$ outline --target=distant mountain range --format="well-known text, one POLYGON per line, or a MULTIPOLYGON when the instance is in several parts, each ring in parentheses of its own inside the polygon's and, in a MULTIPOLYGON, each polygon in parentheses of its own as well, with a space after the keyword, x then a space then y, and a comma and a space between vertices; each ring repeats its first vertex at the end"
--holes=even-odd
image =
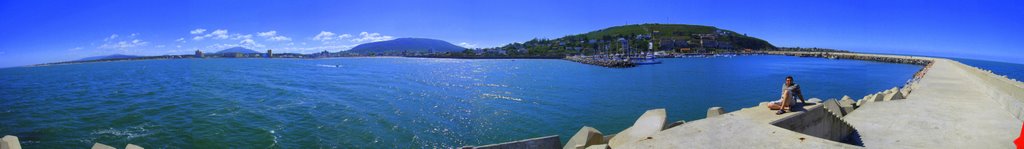
POLYGON ((76 61, 89 61, 96 60, 115 59, 121 59, 136 58, 141 57, 143 56, 129 55, 118 54, 114 54, 112 55, 96 56, 83 58, 76 61))
POLYGON ((399 52, 407 51, 408 52, 460 52, 466 49, 466 48, 454 45, 448 42, 436 39, 418 38, 397 38, 399 39, 362 44, 348 50, 348 52, 357 53, 376 53, 399 52))
POLYGON ((260 52, 253 50, 241 47, 236 47, 223 50, 216 52, 216 54, 237 53, 248 54, 256 53, 260 53, 260 52))

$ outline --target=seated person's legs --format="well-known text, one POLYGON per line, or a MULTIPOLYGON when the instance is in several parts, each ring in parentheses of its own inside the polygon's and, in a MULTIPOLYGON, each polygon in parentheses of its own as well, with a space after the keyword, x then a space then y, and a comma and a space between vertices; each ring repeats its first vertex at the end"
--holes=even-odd
POLYGON ((771 110, 779 110, 790 105, 789 103, 784 103, 787 105, 783 105, 783 104, 780 99, 779 101, 774 101, 767 104, 767 107, 771 110))

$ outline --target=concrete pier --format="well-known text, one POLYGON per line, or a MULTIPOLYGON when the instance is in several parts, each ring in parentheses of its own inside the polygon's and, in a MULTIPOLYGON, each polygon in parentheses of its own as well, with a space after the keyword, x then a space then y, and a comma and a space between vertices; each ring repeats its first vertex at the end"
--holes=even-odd
POLYGON ((872 104, 858 109, 844 118, 859 131, 865 147, 874 148, 1014 148, 1012 141, 1019 135, 1022 123, 1020 117, 1015 117, 1013 111, 1020 111, 1024 89, 1009 85, 1017 82, 985 81, 989 75, 978 74, 976 70, 958 62, 946 59, 934 59, 930 72, 922 78, 917 89, 914 89, 908 98, 872 104))
MULTIPOLYGON (((858 135, 853 136, 860 143, 840 142, 834 134, 847 132, 842 123, 830 123, 825 119, 821 121, 802 121, 802 123, 825 123, 823 124, 804 124, 834 127, 817 127, 815 132, 809 133, 776 127, 772 122, 783 121, 792 115, 802 115, 806 117, 815 110, 803 111, 777 115, 763 107, 753 107, 710 118, 698 120, 662 131, 648 139, 625 145, 621 148, 1014 148, 1013 140, 1020 135, 1024 108, 1024 88, 1020 83, 949 59, 848 53, 827 55, 833 57, 928 65, 916 82, 896 91, 890 90, 889 101, 869 103, 862 100, 874 100, 887 95, 881 92, 857 102, 862 106, 850 112, 839 120, 849 124, 858 135), (907 98, 899 100, 893 97, 898 93, 907 98)), ((790 56, 802 54, 785 53, 790 56)))

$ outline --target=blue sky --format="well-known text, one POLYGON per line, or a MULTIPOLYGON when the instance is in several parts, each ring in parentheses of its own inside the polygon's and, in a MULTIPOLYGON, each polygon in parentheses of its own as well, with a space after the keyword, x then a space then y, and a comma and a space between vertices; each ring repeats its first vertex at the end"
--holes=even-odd
POLYGON ((258 50, 272 49, 276 51, 306 53, 325 50, 340 51, 362 43, 405 37, 419 37, 440 39, 466 47, 490 47, 537 38, 555 38, 619 25, 645 23, 668 23, 710 25, 765 39, 777 46, 821 47, 866 52, 945 56, 1022 63, 1024 55, 1018 53, 1024 45, 1024 1, 892 1, 885 0, 801 1, 738 1, 726 0, 690 1, 683 0, 597 1, 451 1, 447 0, 423 1, 356 0, 348 1, 68 1, 34 0, 30 1, 0 1, 0 67, 7 67, 78 59, 83 57, 112 54, 154 55, 190 53, 197 49, 210 52, 241 45, 258 50))

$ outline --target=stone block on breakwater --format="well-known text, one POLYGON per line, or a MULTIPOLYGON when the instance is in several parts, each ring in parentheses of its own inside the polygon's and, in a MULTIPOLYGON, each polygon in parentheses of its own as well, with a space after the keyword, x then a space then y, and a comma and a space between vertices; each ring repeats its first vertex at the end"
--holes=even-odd
POLYGON ((617 148, 623 145, 639 141, 640 140, 645 139, 661 131, 664 127, 666 116, 665 109, 653 109, 647 111, 642 115, 638 119, 632 126, 615 135, 607 144, 612 148, 617 148))
POLYGON ((822 101, 821 99, 817 98, 811 98, 805 101, 808 101, 806 102, 817 103, 821 103, 822 101))
POLYGON ((608 149, 608 145, 606 144, 600 144, 598 145, 593 145, 586 148, 587 149, 608 149))
POLYGON ((7 135, 0 139, 0 149, 21 149, 20 141, 19 140, 16 136, 7 135))
POLYGON ((840 100, 838 101, 839 105, 842 109, 845 114, 848 114, 854 110, 855 110, 856 106, 856 102, 848 96, 843 95, 845 96, 840 100))
POLYGON ((594 128, 588 126, 584 126, 574 135, 570 139, 567 143, 562 149, 583 149, 593 145, 601 144, 605 144, 604 137, 601 132, 594 128))
POLYGON ((886 94, 884 98, 884 101, 899 100, 904 99, 904 97, 902 93, 898 91, 894 91, 886 94))
POLYGON ((520 148, 543 149, 557 149, 561 146, 561 142, 558 135, 551 135, 553 136, 548 136, 528 139, 510 142, 506 142, 504 143, 487 145, 475 147, 471 146, 461 147, 463 149, 499 149, 520 148))
POLYGON ((117 149, 111 146, 99 143, 94 143, 94 145, 90 148, 93 149, 117 149))
POLYGON ((758 105, 758 107, 767 107, 767 105, 771 104, 768 102, 760 102, 758 105))
POLYGON ((880 93, 873 94, 871 99, 869 101, 873 102, 877 102, 884 101, 884 94, 880 92, 880 93))
POLYGON ((725 113, 723 109, 720 107, 712 107, 708 109, 706 117, 708 118, 721 115, 725 113))
POLYGON ((851 106, 855 104, 855 101, 850 97, 845 95, 839 100, 840 106, 850 105, 851 106))
POLYGON ((911 91, 910 87, 908 86, 909 87, 905 87, 900 90, 900 92, 904 97, 905 99, 908 95, 909 97, 909 95, 911 91))
POLYGON ((831 99, 827 100, 822 103, 827 111, 838 117, 842 117, 846 114, 843 110, 838 101, 834 99, 831 99))
POLYGON ((685 124, 687 122, 683 120, 679 120, 679 121, 674 122, 666 126, 663 130, 667 129, 681 125, 685 124))
POLYGON ((125 148, 126 149, 145 149, 142 147, 137 145, 131 144, 127 144, 125 148))

